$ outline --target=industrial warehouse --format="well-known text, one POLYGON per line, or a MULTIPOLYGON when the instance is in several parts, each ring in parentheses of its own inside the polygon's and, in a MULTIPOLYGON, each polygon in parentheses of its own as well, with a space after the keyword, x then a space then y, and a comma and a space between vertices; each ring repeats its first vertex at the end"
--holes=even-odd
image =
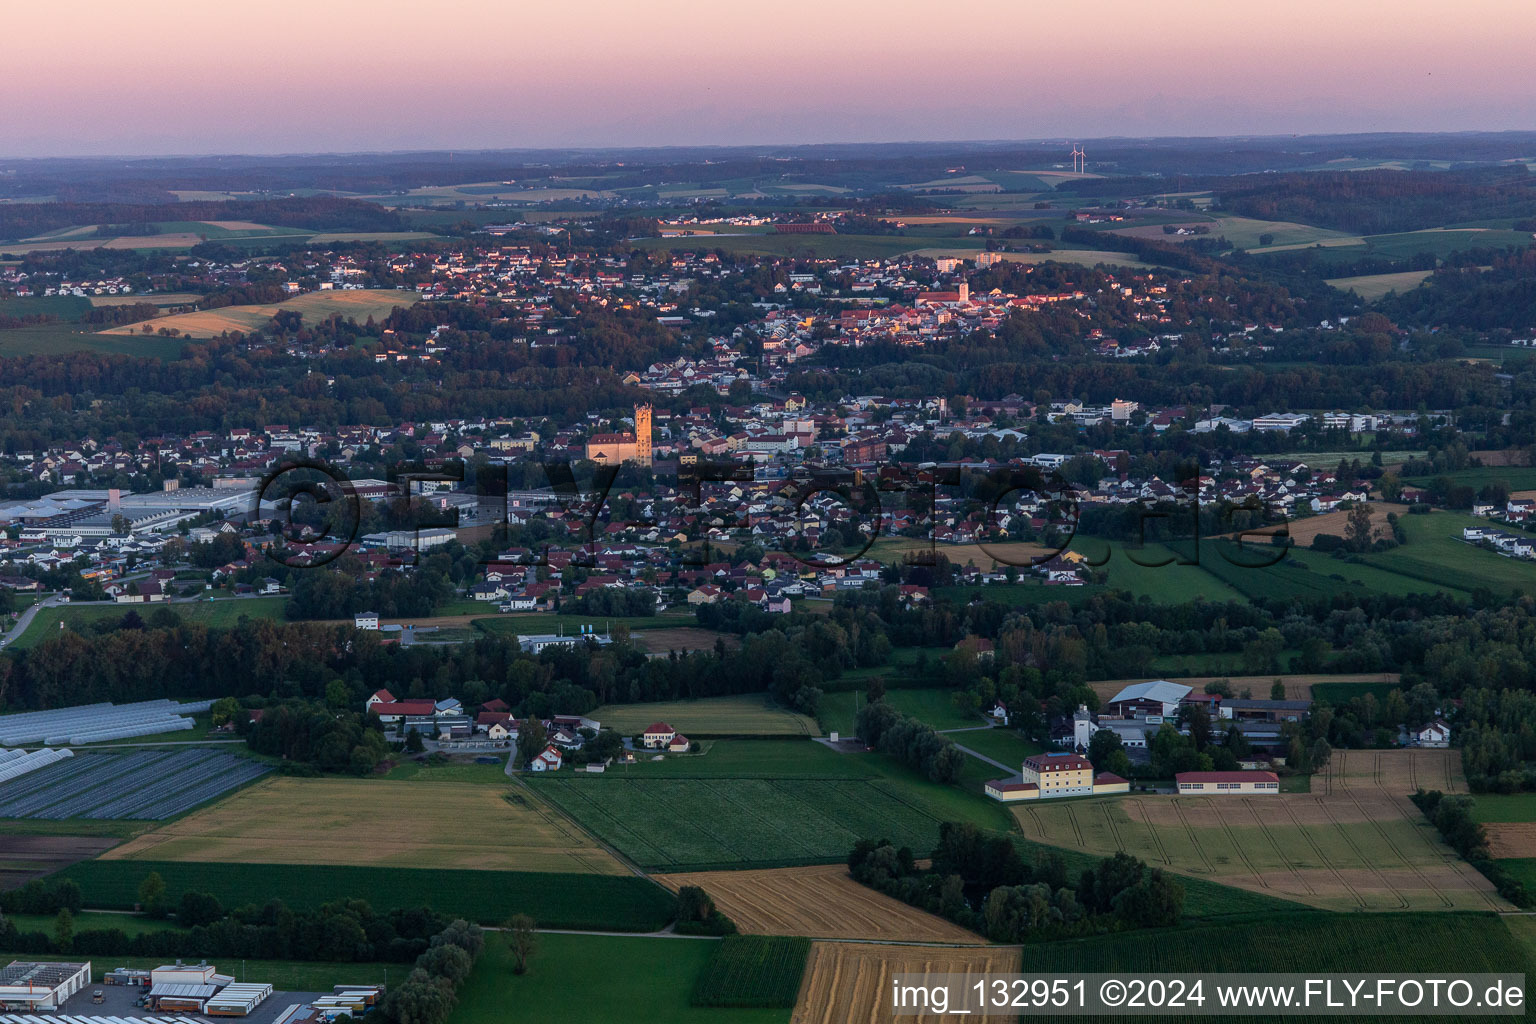
POLYGON ((277 993, 269 982, 238 982, 205 961, 195 964, 175 963, 150 969, 121 967, 105 972, 93 990, 91 962, 15 962, 0 971, 0 1024, 207 1024, 204 1020, 186 1015, 250 1019, 251 1024, 300 1024, 304 1022, 331 1022, 341 1016, 360 1016, 380 1000, 384 986, 337 985, 328 993, 277 993))

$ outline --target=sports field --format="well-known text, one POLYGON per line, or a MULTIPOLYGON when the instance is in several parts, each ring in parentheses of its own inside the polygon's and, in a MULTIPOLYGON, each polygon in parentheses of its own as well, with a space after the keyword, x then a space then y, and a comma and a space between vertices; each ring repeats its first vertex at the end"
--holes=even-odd
POLYGON ((917 909, 854 881, 842 863, 778 869, 681 873, 656 876, 657 880, 674 891, 688 885, 700 886, 744 933, 834 938, 980 944, 984 939, 942 918, 917 909))
POLYGON ((770 703, 764 694, 747 694, 691 700, 632 704, 616 704, 600 706, 588 716, 625 735, 640 733, 651 723, 662 721, 688 736, 703 735, 820 735, 814 720, 770 703))
POLYGON ((418 302, 418 295, 411 291, 383 290, 354 290, 313 292, 294 296, 274 304, 233 306, 174 315, 109 329, 102 334, 125 335, 140 334, 147 323, 155 331, 165 328, 197 338, 210 338, 226 332, 248 332, 263 327, 278 311, 292 311, 302 314, 306 322, 313 323, 335 314, 362 322, 372 315, 376 320, 385 318, 395 306, 408 308, 418 302))
POLYGON ((1458 752, 1446 750, 1335 751, 1325 775, 1313 779, 1311 792, 1268 796, 1147 796, 1018 805, 1013 811, 1030 840, 1096 853, 1123 849, 1157 866, 1334 910, 1427 910, 1508 909, 1485 878, 1446 846, 1406 795, 1420 787, 1465 793, 1458 752))
POLYGON ((620 874, 623 866, 578 829, 525 790, 476 783, 281 777, 250 787, 231 798, 134 839, 106 854, 108 860, 195 861, 250 863, 364 865, 504 871, 620 874))

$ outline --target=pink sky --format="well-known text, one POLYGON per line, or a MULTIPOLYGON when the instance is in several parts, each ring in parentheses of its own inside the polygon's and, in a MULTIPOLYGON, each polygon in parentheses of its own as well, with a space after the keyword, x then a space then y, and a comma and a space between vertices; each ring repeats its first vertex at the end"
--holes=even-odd
POLYGON ((0 156, 714 144, 1536 128, 1536 77, 1530 73, 1536 6, 1527 0, 1282 0, 1102 0, 1084 6, 1061 0, 983 0, 959 5, 829 0, 747 3, 740 0, 593 0, 573 5, 467 0, 228 3, 217 0, 77 0, 65 10, 44 4, 13 5, 6 13, 0 156))

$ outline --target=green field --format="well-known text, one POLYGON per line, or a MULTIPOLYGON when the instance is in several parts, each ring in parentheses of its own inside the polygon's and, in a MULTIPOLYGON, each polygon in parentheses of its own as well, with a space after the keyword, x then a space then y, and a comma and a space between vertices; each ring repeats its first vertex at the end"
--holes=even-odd
POLYGON ((185 891, 209 891, 230 908, 277 898, 295 908, 309 908, 340 899, 365 899, 377 912, 426 905, 439 912, 487 924, 499 924, 514 913, 529 913, 544 926, 588 930, 649 931, 663 927, 671 918, 673 897, 660 887, 638 876, 506 872, 354 866, 219 863, 92 860, 70 866, 56 876, 74 879, 81 886, 88 907, 131 910, 141 881, 153 870, 166 882, 168 899, 175 902, 185 891))
POLYGON ((1334 705, 1342 705, 1357 697, 1369 694, 1374 696, 1378 702, 1384 701, 1389 693, 1400 688, 1399 684, 1389 683, 1332 682, 1312 683, 1311 693, 1314 700, 1325 700, 1334 705))
POLYGON ((1001 832, 1012 827, 1008 813, 980 793, 981 782, 997 773, 966 778, 964 785, 939 785, 879 754, 838 754, 815 742, 720 740, 702 757, 679 757, 657 764, 645 762, 603 774, 529 778, 529 784, 594 834, 643 867, 670 871, 837 862, 861 838, 887 838, 925 854, 935 846, 940 821, 969 821, 1001 832))
POLYGON ((589 713, 589 717, 625 735, 639 734, 652 722, 662 721, 690 737, 710 736, 777 735, 805 736, 818 734, 816 723, 807 717, 771 704, 765 694, 747 694, 691 700, 633 704, 605 705, 589 713))
POLYGON ((1522 858, 1502 859, 1497 862, 1502 866, 1517 880, 1521 882, 1529 889, 1536 889, 1536 857, 1531 858, 1522 858))
MULTIPOLYGON (((885 701, 903 713, 916 718, 939 730, 964 728, 984 724, 979 715, 963 712, 953 702, 954 690, 925 688, 921 689, 891 689, 886 692, 885 701)), ((844 736, 856 735, 856 713, 865 704, 865 694, 860 691, 839 691, 823 695, 818 716, 827 732, 837 731, 844 736)))
POLYGON ((791 1008, 795 1006, 811 945, 809 938, 751 935, 731 935, 715 946, 706 971, 700 976, 691 1000, 694 1005, 708 1007, 753 1008, 791 1008))
POLYGON ((505 770, 506 751, 501 753, 488 752, 500 760, 495 764, 487 764, 456 762, 438 765, 409 760, 398 763, 383 777, 392 780, 416 780, 426 782, 469 782, 493 785, 508 786, 509 780, 505 770))
POLYGON ((1467 485, 1477 488, 1494 483, 1504 483, 1514 491, 1536 489, 1536 467, 1508 466, 1504 467, 1478 467, 1429 476, 1405 477, 1403 482, 1425 487, 1441 475, 1453 483, 1467 485))
POLYGON ((960 745, 1007 764, 1020 765, 1025 758, 1044 751, 1043 747, 1027 739, 1015 730, 1007 727, 997 727, 991 729, 973 730, 950 733, 949 737, 960 745))
MULTIPOLYGON (((172 920, 148 918, 136 914, 82 911, 73 915, 73 926, 76 933, 91 930, 120 930, 130 936, 168 931, 179 931, 177 924, 172 920)), ((54 915, 38 915, 10 914, 5 917, 20 932, 39 932, 52 936, 56 919, 54 915)))
POLYGON ((1475 797, 1472 813, 1475 820, 1484 823, 1509 823, 1536 822, 1536 793, 1515 793, 1513 794, 1480 794, 1475 797))
POLYGON ((1428 515, 1408 515, 1400 517, 1400 525, 1407 538, 1407 543, 1390 551, 1364 556, 1370 565, 1451 590, 1455 587, 1482 586, 1506 594, 1515 589, 1536 594, 1536 564, 1507 557, 1469 545, 1460 539, 1463 526, 1488 526, 1486 521, 1467 514, 1448 512, 1435 512, 1428 515))
POLYGON ((131 610, 144 620, 161 609, 169 609, 186 623, 196 623, 212 628, 228 628, 236 625, 242 616, 254 619, 283 619, 286 598, 274 596, 247 598, 224 598, 167 604, 97 604, 56 606, 39 610, 26 631, 12 643, 11 649, 29 649, 58 634, 61 621, 68 630, 83 631, 95 623, 120 620, 131 610))
POLYGON ((133 337, 98 334, 81 331, 78 325, 71 323, 48 323, 0 331, 0 357, 10 357, 83 351, 105 354, 115 354, 167 360, 178 357, 187 343, 184 339, 162 337, 154 335, 133 337))
POLYGON ((468 981, 461 987, 458 1005, 448 1024, 503 1024, 510 1019, 509 1007, 515 1007, 518 1020, 555 1021, 583 1024, 788 1024, 790 1009, 718 1009, 691 1006, 690 997, 707 972, 718 941, 688 939, 652 939, 544 934, 524 976, 515 975, 507 945, 491 935, 468 981))

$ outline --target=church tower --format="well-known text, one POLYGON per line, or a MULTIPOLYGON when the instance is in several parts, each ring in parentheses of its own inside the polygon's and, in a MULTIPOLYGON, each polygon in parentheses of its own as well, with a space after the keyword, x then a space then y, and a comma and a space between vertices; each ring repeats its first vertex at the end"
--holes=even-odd
POLYGON ((634 411, 635 437, 635 461, 644 466, 651 466, 653 461, 652 444, 652 407, 649 403, 635 406, 634 411))

